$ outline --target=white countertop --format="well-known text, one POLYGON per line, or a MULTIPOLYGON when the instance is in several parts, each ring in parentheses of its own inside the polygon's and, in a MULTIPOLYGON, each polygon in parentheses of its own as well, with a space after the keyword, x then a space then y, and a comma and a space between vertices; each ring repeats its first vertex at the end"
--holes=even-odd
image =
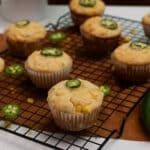
MULTIPOLYGON (((11 134, 7 133, 3 131, 0 131, 0 150, 33 150, 31 149, 40 150, 50 150, 50 148, 45 147, 36 143, 24 139, 11 134)), ((144 7, 140 7, 122 6, 108 6, 106 10, 106 14, 108 14, 136 20, 140 21, 142 16, 149 11, 150 11, 150 6, 144 7)), ((150 148, 150 143, 148 142, 137 142, 133 141, 117 140, 112 140, 105 146, 103 150, 124 150, 128 149, 145 150, 149 150, 150 148)), ((58 6, 52 5, 54 6, 48 6, 46 9, 46 15, 45 20, 41 21, 45 24, 49 22, 55 22, 59 16, 60 16, 69 10, 68 9, 66 6, 58 6)), ((4 31, 4 27, 6 26, 8 22, 5 22, 1 17, 0 19, 0 32, 4 31)))

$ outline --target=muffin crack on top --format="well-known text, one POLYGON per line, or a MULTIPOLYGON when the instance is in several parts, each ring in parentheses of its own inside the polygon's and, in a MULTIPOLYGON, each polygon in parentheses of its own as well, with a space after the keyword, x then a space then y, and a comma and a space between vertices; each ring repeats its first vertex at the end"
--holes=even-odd
MULTIPOLYGON (((106 27, 103 24, 102 26, 102 22, 105 20, 103 19, 107 20, 111 20, 110 19, 104 18, 104 19, 100 17, 98 15, 97 17, 93 17, 89 19, 82 25, 81 25, 80 29, 81 33, 82 34, 88 38, 89 37, 93 36, 103 38, 109 38, 114 37, 120 35, 120 34, 122 30, 121 26, 119 25, 115 22, 116 26, 116 28, 112 29, 110 29, 106 27)), ((111 27, 111 24, 110 25, 111 27)))
POLYGON ((87 81, 83 80, 80 79, 81 83, 81 86, 77 88, 70 88, 66 86, 66 84, 67 80, 61 82, 55 85, 49 92, 48 101, 51 106, 51 107, 55 107, 57 109, 61 109, 59 110, 63 112, 76 113, 88 113, 92 110, 100 106, 102 102, 104 95, 100 90, 99 87, 87 81))
POLYGON ((47 32, 45 27, 41 24, 37 22, 33 21, 26 20, 22 20, 17 22, 16 22, 8 26, 8 27, 5 32, 6 37, 9 47, 9 48, 13 53, 14 55, 25 58, 31 54, 34 50, 39 49, 44 45, 46 36, 47 36, 47 32))
POLYGON ((31 23, 30 20, 28 24, 23 26, 24 27, 18 27, 19 22, 18 22, 14 24, 12 24, 7 28, 5 33, 6 33, 8 39, 10 39, 14 41, 25 42, 33 42, 37 40, 45 38, 46 34, 47 34, 46 29, 43 27, 44 26, 38 23, 33 21, 31 23))

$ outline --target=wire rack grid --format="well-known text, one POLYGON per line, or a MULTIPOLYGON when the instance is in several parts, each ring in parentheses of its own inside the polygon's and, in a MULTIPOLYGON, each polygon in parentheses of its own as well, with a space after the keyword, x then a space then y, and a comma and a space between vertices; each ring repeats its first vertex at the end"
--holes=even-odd
MULTIPOLYGON (((141 98, 150 86, 150 84, 146 83, 141 85, 122 86, 116 81, 111 72, 112 65, 109 58, 103 58, 100 60, 93 60, 82 57, 78 57, 74 51, 83 47, 82 39, 79 32, 73 27, 73 23, 69 13, 66 13, 58 19, 58 21, 56 25, 50 23, 46 27, 50 30, 61 30, 67 34, 67 37, 61 46, 71 55, 74 60, 73 70, 70 77, 74 78, 78 77, 84 79, 89 80, 94 83, 100 85, 106 83, 111 85, 112 91, 110 95, 106 97, 103 103, 101 111, 98 117, 98 121, 90 128, 84 131, 75 133, 63 131, 56 127, 48 107, 46 100, 47 92, 35 88, 25 75, 18 79, 10 78, 5 75, 4 74, 0 75, 0 108, 6 104, 10 103, 14 103, 20 105, 21 109, 21 113, 16 119, 11 122, 6 121, 2 114, 0 114, 0 129, 8 132, 42 144, 50 147, 54 149, 76 150, 81 149, 90 149, 94 150, 98 149, 102 149, 103 147, 108 141, 112 137, 116 138, 121 136, 123 132, 124 126, 127 119, 130 114, 139 103, 141 98), (27 100, 28 98, 32 98, 36 101, 33 103, 28 103, 27 100)), ((104 15, 112 18, 121 24, 123 28, 123 36, 127 36, 134 40, 141 40, 145 42, 150 43, 150 41, 145 36, 140 22, 112 16, 108 15, 104 15)), ((4 57, 7 65, 15 62, 20 63, 24 63, 23 61, 11 56, 9 53, 5 53, 1 56, 4 57)))

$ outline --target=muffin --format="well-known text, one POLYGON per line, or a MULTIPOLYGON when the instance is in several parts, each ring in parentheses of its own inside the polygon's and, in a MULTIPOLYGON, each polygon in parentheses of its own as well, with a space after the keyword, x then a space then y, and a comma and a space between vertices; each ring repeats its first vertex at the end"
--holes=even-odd
POLYGON ((72 80, 68 80, 62 81, 51 88, 48 93, 48 97, 47 100, 54 119, 56 125, 65 130, 75 131, 79 131, 90 127, 96 122, 101 106, 104 96, 103 91, 102 93, 99 87, 88 81, 80 79, 70 79, 72 80))
POLYGON ((143 17, 142 22, 144 30, 146 36, 150 37, 150 13, 147 14, 143 17))
POLYGON ((98 16, 102 16, 104 12, 105 8, 105 4, 100 0, 71 0, 70 3, 70 9, 72 18, 75 24, 76 25, 80 25, 87 19, 91 17, 98 16))
POLYGON ((81 25, 80 29, 84 44, 85 47, 84 52, 87 54, 95 56, 101 56, 106 54, 111 51, 112 51, 118 46, 120 37, 121 35, 121 29, 120 25, 116 24, 118 23, 113 20, 114 19, 108 18, 103 18, 96 16, 98 17, 93 17, 89 19, 82 25, 81 25))
POLYGON ((67 78, 72 69, 72 60, 70 56, 61 50, 62 49, 51 47, 47 47, 49 48, 44 48, 41 50, 33 52, 28 58, 26 62, 25 63, 25 68, 30 78, 35 85, 39 88, 49 88, 54 84, 55 84, 60 81, 67 78))
POLYGON ((140 42, 134 41, 136 42, 127 43, 120 46, 113 52, 111 57, 114 67, 113 66, 114 72, 117 76, 117 77, 123 81, 138 82, 142 82, 147 80, 150 76, 150 45, 140 42))
POLYGON ((5 63, 4 58, 3 60, 0 56, 0 73, 3 72, 3 71, 5 67, 5 63))
POLYGON ((10 25, 7 29, 5 33, 6 33, 6 37, 8 42, 9 48, 12 52, 14 54, 21 57, 26 57, 31 54, 34 50, 41 48, 44 43, 44 40, 47 34, 47 32, 44 26, 37 22, 26 20, 22 20, 10 25))

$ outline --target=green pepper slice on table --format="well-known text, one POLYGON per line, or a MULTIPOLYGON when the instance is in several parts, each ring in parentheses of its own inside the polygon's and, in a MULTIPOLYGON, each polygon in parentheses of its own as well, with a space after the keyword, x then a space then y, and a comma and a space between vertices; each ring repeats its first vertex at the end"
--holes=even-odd
POLYGON ((7 104, 9 105, 5 105, 2 109, 2 112, 5 118, 9 119, 13 119, 17 117, 19 115, 20 111, 20 107, 18 105, 14 104, 7 104))
POLYGON ((24 67, 22 65, 18 64, 13 64, 11 65, 7 67, 6 66, 5 72, 8 76, 15 77, 17 77, 23 74, 24 72, 24 67))
POLYGON ((104 93, 104 96, 108 96, 111 92, 111 87, 109 85, 105 84, 105 85, 100 86, 100 91, 104 93))
POLYGON ((54 44, 58 44, 63 41, 66 37, 65 33, 61 32, 53 32, 55 33, 51 33, 48 38, 50 41, 50 42, 54 44))

